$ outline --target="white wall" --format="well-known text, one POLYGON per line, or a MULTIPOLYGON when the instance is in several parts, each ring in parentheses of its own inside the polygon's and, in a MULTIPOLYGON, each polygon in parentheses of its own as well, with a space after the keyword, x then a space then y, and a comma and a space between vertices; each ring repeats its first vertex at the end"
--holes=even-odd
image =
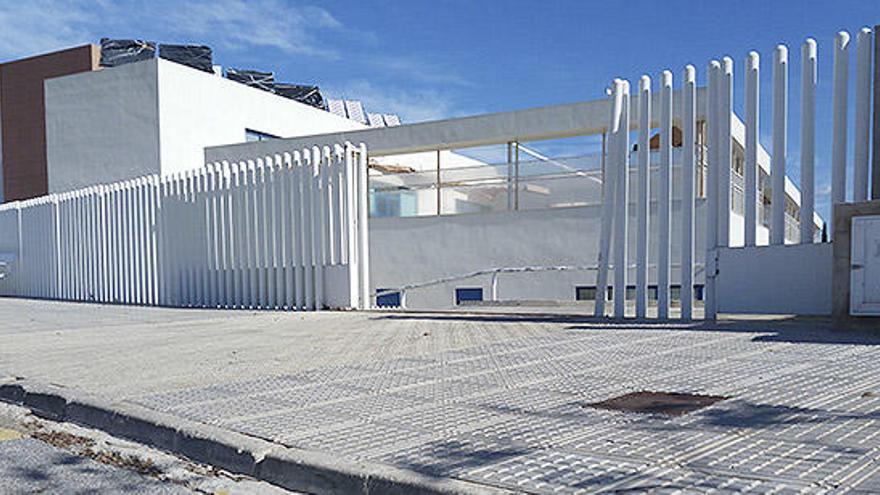
POLYGON ((818 315, 831 315, 832 243, 813 244, 720 249, 718 255, 717 295, 719 312, 818 315))
POLYGON ((185 66, 157 58, 152 62, 158 64, 160 129, 162 170, 163 174, 172 173, 200 166, 204 163, 204 147, 245 142, 245 128, 283 137, 361 129, 367 126, 310 106, 185 66))
MULTIPOLYGON (((401 218, 376 218, 370 220, 371 264, 371 282, 374 288, 395 288, 406 284, 419 283, 481 270, 506 267, 595 265, 597 258, 600 223, 600 207, 595 206, 526 211, 401 218)), ((574 300, 574 286, 595 284, 595 272, 591 271, 516 274, 501 274, 499 281, 499 298, 510 300, 574 300)), ((485 276, 409 292, 406 305, 413 308, 440 308, 452 306, 454 287, 483 287, 485 299, 489 299, 491 276, 485 276)), ((703 217, 704 203, 701 199, 697 204, 696 262, 701 263, 704 256, 704 224, 703 217)), ((673 215, 673 264, 677 264, 680 234, 679 209, 675 204, 673 215)), ((635 218, 633 207, 630 222, 630 253, 635 253, 635 218)), ((671 276, 674 285, 679 276, 678 268, 673 268, 671 276)), ((651 267, 649 281, 656 283, 656 270, 651 267)), ((696 283, 702 283, 703 277, 701 268, 697 271, 696 283)), ((649 252, 656 253, 656 235, 649 252)), ((635 273, 631 268, 629 279, 634 285, 635 273)), ((652 221, 656 221, 656 214, 652 214, 652 221)))
POLYGON ((107 183, 155 173, 169 174, 203 166, 204 147, 245 142, 245 128, 284 137, 366 128, 361 124, 276 95, 162 59, 154 59, 122 66, 46 80, 47 156, 50 192, 60 192, 98 183, 107 183))
POLYGON ((63 192, 91 184, 111 182, 159 172, 159 134, 157 66, 155 60, 45 80, 47 166, 49 192, 63 192))

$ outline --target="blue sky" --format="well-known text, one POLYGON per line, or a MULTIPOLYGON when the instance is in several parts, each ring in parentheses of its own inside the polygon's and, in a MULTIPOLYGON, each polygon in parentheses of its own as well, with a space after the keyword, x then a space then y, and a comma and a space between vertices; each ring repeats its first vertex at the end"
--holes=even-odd
MULTIPOLYGON (((742 103, 742 62, 750 49, 762 53, 762 94, 769 96, 771 50, 778 43, 787 43, 791 51, 791 175, 797 177, 798 72, 800 43, 809 35, 819 42, 819 191, 824 202, 829 175, 823 133, 830 132, 831 48, 835 32, 844 28, 854 34, 862 26, 880 23, 880 0, 655 1, 501 1, 403 0, 305 2, 277 0, 220 0, 127 2, 38 0, 0 3, 0 59, 6 60, 97 40, 103 36, 144 38, 168 42, 200 42, 214 47, 216 64, 274 70, 280 80, 319 84, 327 95, 363 100, 370 111, 397 112, 408 122, 600 98, 610 78, 624 77, 634 81, 644 72, 655 77, 662 69, 672 69, 678 79, 686 62, 698 67, 698 82, 702 85, 708 60, 730 54, 736 63, 736 99, 742 103)), ((763 142, 769 147, 769 105, 763 109, 763 142)))

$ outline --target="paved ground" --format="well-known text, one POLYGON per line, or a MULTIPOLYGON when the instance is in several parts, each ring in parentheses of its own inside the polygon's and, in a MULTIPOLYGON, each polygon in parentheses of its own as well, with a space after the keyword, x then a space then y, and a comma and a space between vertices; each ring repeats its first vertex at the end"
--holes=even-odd
POLYGON ((535 493, 677 491, 767 492, 880 491, 880 334, 833 332, 822 322, 730 321, 711 327, 695 325, 599 324, 567 317, 446 314, 343 313, 299 314, 163 310, 0 300, 0 372, 81 389, 298 448, 329 452, 344 459, 377 461, 425 473, 535 493), (591 408, 589 404, 640 390, 700 393, 728 397, 711 407, 679 417, 614 412, 591 408))
POLYGON ((131 442, 115 438, 98 431, 35 417, 24 408, 0 403, 0 491, 4 494, 67 493, 134 494, 184 495, 189 494, 247 494, 278 495, 290 493, 269 484, 231 475, 131 442))

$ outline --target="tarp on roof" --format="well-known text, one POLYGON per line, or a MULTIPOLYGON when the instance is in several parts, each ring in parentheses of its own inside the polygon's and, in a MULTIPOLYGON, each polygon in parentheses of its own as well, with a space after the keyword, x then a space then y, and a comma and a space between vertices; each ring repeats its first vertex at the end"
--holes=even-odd
POLYGON ((159 44, 159 57, 209 73, 213 73, 212 48, 202 45, 187 45, 159 44))
POLYGON ((101 50, 101 67, 114 67, 126 64, 154 58, 156 53, 156 46, 155 42, 132 39, 115 39, 103 38, 100 40, 101 50))
POLYGON ((260 89, 267 91, 272 91, 272 86, 274 83, 274 73, 254 70, 231 68, 227 68, 226 73, 227 79, 260 89))
POLYGON ((320 109, 326 109, 324 98, 317 86, 291 84, 287 83, 272 83, 271 87, 274 92, 279 95, 320 109))

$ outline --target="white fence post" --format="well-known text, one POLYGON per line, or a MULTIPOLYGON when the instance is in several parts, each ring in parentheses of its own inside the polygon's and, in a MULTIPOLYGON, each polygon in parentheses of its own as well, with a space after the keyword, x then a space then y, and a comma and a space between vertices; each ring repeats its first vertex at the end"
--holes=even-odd
POLYGON ((802 47, 801 104, 801 123, 800 144, 801 174, 800 239, 801 243, 814 243, 815 166, 815 119, 817 72, 817 48, 815 40, 807 38, 802 47))
POLYGON ((616 187, 618 149, 617 142, 623 105, 623 97, 621 81, 616 78, 611 85, 610 106, 610 121, 607 133, 608 137, 607 154, 603 176, 603 189, 601 213, 601 227, 595 302, 594 311, 594 317, 605 317, 605 302, 608 284, 608 274, 611 258, 610 254, 611 238, 613 234, 613 229, 617 188, 616 187))
MULTIPOLYGON (((847 122, 847 108, 849 45, 850 36, 847 32, 842 31, 837 34, 835 41, 834 59, 833 104, 832 169, 832 189, 831 194, 832 212, 834 204, 845 202, 846 194, 847 122)), ((833 235, 833 216, 829 219, 829 234, 833 235)))
POLYGON ((687 65, 684 71, 682 124, 683 128, 682 205, 681 286, 681 318, 687 320, 692 319, 693 313, 693 270, 694 248, 694 222, 695 170, 694 166, 695 156, 695 129, 696 71, 692 65, 687 65))
POLYGON ((758 164, 757 160, 760 135, 759 131, 760 121, 760 57, 757 52, 751 51, 748 56, 746 62, 746 79, 745 106, 746 128, 744 166, 744 246, 756 246, 757 240, 757 190, 758 164))
POLYGON ((647 291, 648 285, 648 246, 650 191, 650 147, 649 140, 651 117, 651 79, 645 74, 640 80, 639 96, 640 106, 640 116, 638 151, 639 160, 638 167, 637 239, 636 260, 636 318, 645 318, 647 313, 648 297, 647 291))
POLYGON ((311 177, 312 188, 313 228, 313 248, 314 274, 315 310, 323 309, 325 301, 324 296, 324 259, 326 241, 324 228, 326 203, 324 199, 323 174, 325 168, 321 148, 314 146, 312 150, 311 177))
MULTIPOLYGON (((719 217, 719 178, 720 164, 721 106, 722 89, 721 64, 716 60, 712 60, 708 66, 707 75, 708 82, 707 125, 708 156, 705 183, 706 208, 705 261, 705 315, 708 320, 714 318, 716 313, 714 293, 715 274, 713 269, 718 243, 719 217)), ((685 267, 682 261, 681 272, 683 278, 685 267)), ((682 170, 684 187, 684 166, 682 170)), ((683 298, 683 281, 681 293, 683 298)))
POLYGON ((358 261, 360 273, 359 280, 361 287, 361 293, 360 297, 361 309, 370 309, 372 305, 370 293, 371 289, 370 283, 369 230, 369 170, 367 148, 362 142, 359 146, 358 161, 358 216, 357 231, 359 239, 359 250, 358 261))
POLYGON ((869 163, 871 112, 871 77, 873 36, 870 28, 863 27, 857 35, 856 62, 855 128, 853 201, 858 202, 866 201, 869 196, 869 163))
POLYGON ((733 61, 729 56, 722 59, 720 78, 720 89, 719 139, 718 196, 718 208, 719 220, 717 230, 717 246, 728 247, 730 244, 729 240, 731 208, 730 209, 731 185, 732 143, 731 122, 733 114, 733 61))
POLYGON ((617 164, 616 197, 614 228, 615 235, 614 250, 614 316, 618 319, 625 319, 628 263, 628 248, 627 241, 629 206, 629 138, 630 116, 630 86, 628 81, 622 80, 623 104, 621 115, 621 122, 618 130, 619 135, 616 141, 617 164))
POLYGON ((773 146, 771 164, 771 182, 772 186, 771 209, 771 245, 783 245, 785 241, 785 185, 787 142, 788 82, 788 49, 783 45, 777 45, 774 54, 773 83, 774 87, 773 96, 773 146))
POLYGON ((661 80, 660 138, 660 154, 658 210, 658 273, 657 277, 658 297, 658 319, 665 319, 669 318, 670 294, 670 261, 671 239, 671 202, 672 180, 671 166, 672 160, 672 123, 673 109, 672 92, 673 76, 671 71, 662 71, 661 80))

